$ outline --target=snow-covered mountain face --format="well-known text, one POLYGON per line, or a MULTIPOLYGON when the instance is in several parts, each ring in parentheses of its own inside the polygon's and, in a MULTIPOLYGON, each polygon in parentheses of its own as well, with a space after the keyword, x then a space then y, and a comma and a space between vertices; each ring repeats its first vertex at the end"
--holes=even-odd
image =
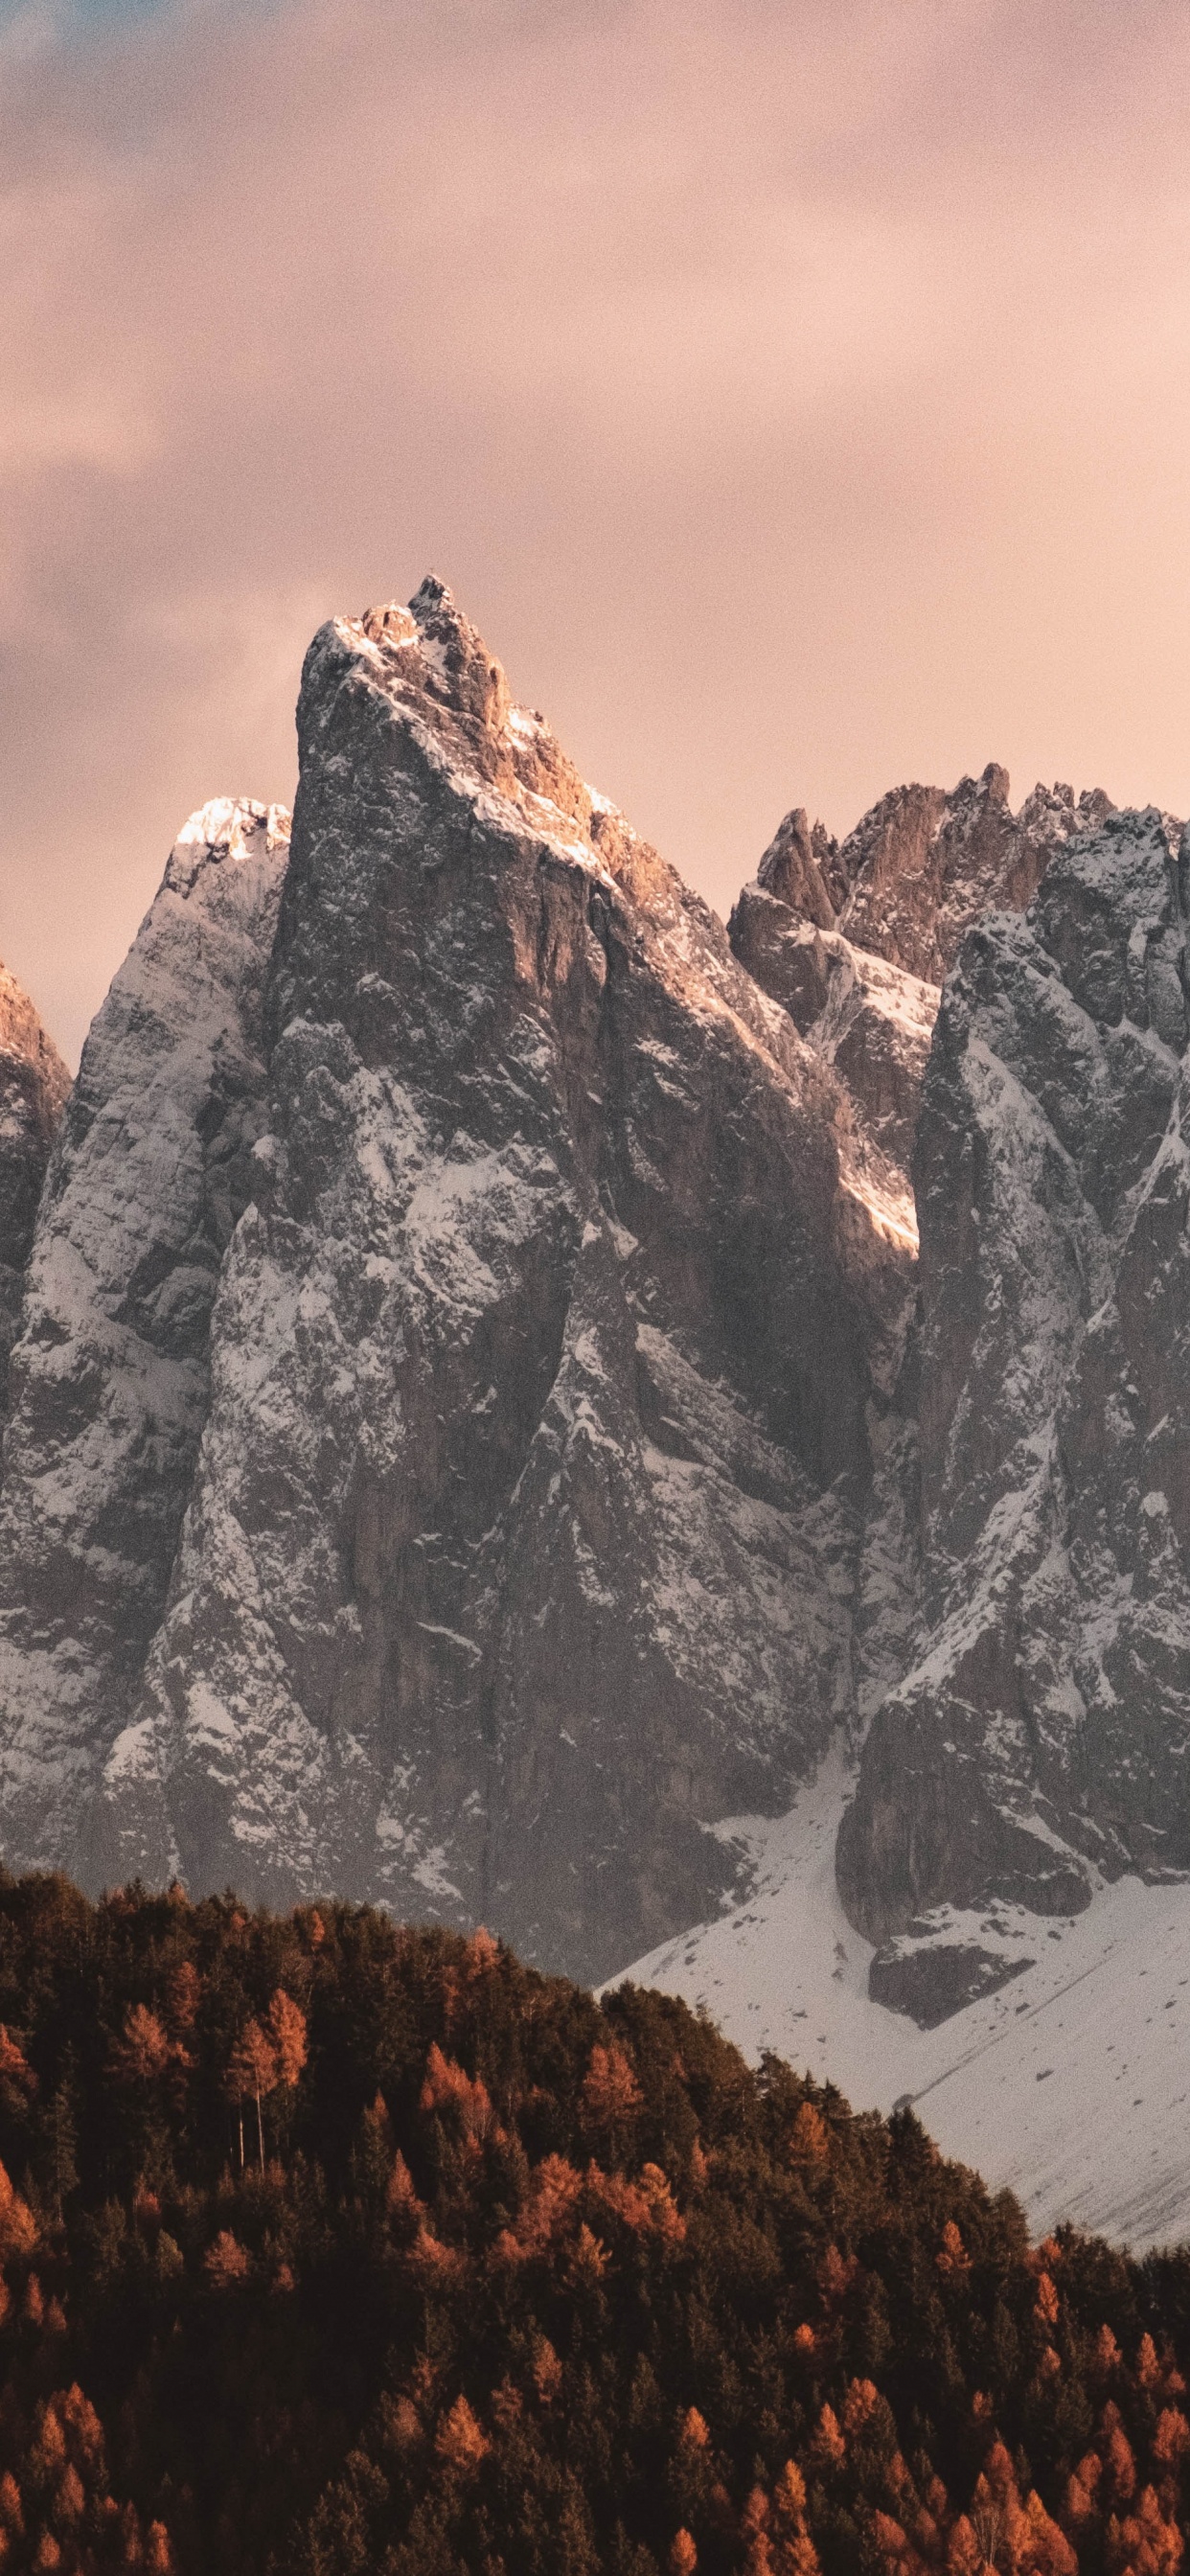
POLYGON ((1181 827, 1167 814, 1115 815, 1102 795, 1037 789, 1014 818, 1001 771, 953 791, 895 790, 838 846, 799 812, 787 817, 730 923, 735 950, 847 1084, 869 1149, 912 1179, 920 1231, 919 1316, 897 1402, 912 1421, 920 1485, 916 1620, 904 1671, 878 1709, 838 1840, 838 1883, 852 1925, 879 1947, 870 1969, 871 1994, 930 2025, 1021 1972, 1020 1915, 1067 1918, 1124 1871, 1155 1881, 1190 1870, 1190 1597, 1184 1569, 1190 1505, 1186 1402, 1186 1150, 1182 1129, 1187 1020, 1181 827), (909 967, 936 974, 957 956, 944 993, 909 967))
POLYGON ((872 1937, 897 1936, 874 1970, 874 1992, 927 2010, 991 1982, 1009 1966, 994 1900, 1023 1901, 1035 1915, 1067 1916, 1086 1905, 1096 1885, 1129 1870, 1156 1881, 1190 1870, 1190 1592, 1186 1571, 1190 1526, 1190 1267, 1187 1250, 1185 864, 1172 857, 1165 817, 1115 815, 1055 856, 1025 920, 994 916, 968 936, 945 994, 926 1079, 915 1166, 921 1233, 920 1439, 923 1573, 918 1654, 876 1718, 839 1846, 840 1887, 852 1919, 872 1937))
POLYGON ((965 935, 932 1040, 913 1045, 937 988, 884 987, 858 1001, 869 964, 789 886, 747 889, 731 925, 736 947, 851 1084, 859 1117, 895 1152, 885 1068, 897 1064, 908 1096, 921 1233, 920 1310, 900 1392, 920 1454, 918 1594, 904 1674, 880 1705, 860 1757, 842 1741, 784 1820, 733 1820, 755 1863, 748 1900, 635 1963, 630 1973, 704 2006, 753 2058, 771 2047, 875 2110, 911 2099, 942 2148, 1018 2194, 1039 2234, 1066 2217, 1144 2250, 1190 2231, 1186 2152, 1190 1816, 1185 1785, 1190 1689, 1190 1598, 1187 1591, 1186 860, 1168 815, 1113 815, 1088 798, 1093 829, 1060 834, 1025 920, 1000 909, 965 935), (834 1042, 841 995, 850 1007, 845 1050, 834 1042))
POLYGON ((842 1081, 738 964, 716 919, 583 783, 437 584, 412 604, 325 628, 308 656, 299 717, 302 776, 286 877, 283 817, 212 808, 191 827, 91 1038, 40 1224, 19 1355, 0 1541, 4 1841, 11 1860, 68 1862, 92 1883, 137 1871, 284 1900, 328 1886, 416 1913, 492 1921, 530 1952, 595 1973, 721 1901, 736 1863, 706 1822, 747 1805, 782 1806, 854 1706, 866 1501, 912 1290, 913 1233, 872 1174, 842 1081))
POLYGON ((1185 1644, 1181 1548, 1181 910, 1167 817, 1114 817, 1104 798, 1039 787, 1014 816, 1004 775, 893 792, 841 843, 790 814, 734 911, 729 932, 579 776, 437 582, 412 602, 323 628, 303 674, 296 815, 225 800, 195 816, 91 1034, 43 1192, 12 1368, 0 1521, 0 1832, 9 1865, 69 1866, 92 1887, 137 1873, 284 1903, 325 1890, 504 1932, 529 1956, 597 1978, 720 1909, 751 1864, 740 1816, 780 1814, 821 1763, 871 1733, 839 1846, 842 1897, 872 1946, 871 1991, 926 2022, 994 1989, 1019 1956, 1020 1910, 1081 1904, 1096 1875, 1184 1866, 1176 1803, 1185 1644))
POLYGON ((26 1283, 22 1335, 13 1353, 0 1520, 0 1801, 6 1858, 14 1865, 84 1866, 97 1767, 137 1690, 145 1648, 161 1616, 208 1402, 208 1326, 222 1256, 247 1199, 250 1146, 263 1125, 262 993, 287 847, 288 818, 276 810, 221 801, 194 818, 173 850, 159 895, 91 1030, 48 1172, 26 1283))

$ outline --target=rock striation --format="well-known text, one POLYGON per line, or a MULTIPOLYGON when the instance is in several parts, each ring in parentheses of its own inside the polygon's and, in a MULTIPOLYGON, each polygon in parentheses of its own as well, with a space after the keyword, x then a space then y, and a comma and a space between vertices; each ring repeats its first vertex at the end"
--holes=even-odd
POLYGON ((0 1806, 12 1858, 69 1860, 93 1884, 138 1872, 285 1901, 329 1887, 409 1912, 492 1922, 531 1953, 595 1976, 719 1902, 739 1858, 726 1818, 784 1802, 855 1704, 856 1668, 873 1664, 889 1586, 864 1567, 864 1515, 911 1292, 912 1236, 871 1175, 843 1083, 736 961, 715 916, 581 779, 437 582, 411 604, 325 627, 307 657, 299 715, 301 775, 287 874, 283 819, 254 808, 206 809, 175 853, 162 892, 93 1032, 37 1235, 0 1532, 0 1806))
POLYGON ((288 819, 279 809, 220 800, 193 817, 173 850, 160 891, 90 1032, 50 1166, 30 1260, 20 1338, 12 1353, 0 1529, 0 1808, 9 1865, 86 1866, 96 1771, 137 1687, 145 1649, 161 1615, 207 1409, 209 1320, 222 1257, 246 1201, 252 1146, 264 1122, 263 987, 287 849, 288 819))
MULTIPOLYGON (((863 1148, 913 1224, 910 1164, 925 1069, 942 984, 967 929, 994 909, 1022 910, 1032 897, 1054 852, 1112 811, 1104 792, 1037 785, 1014 816, 1006 770, 990 763, 978 780, 966 776, 952 792, 911 783, 888 792, 840 843, 800 808, 788 813, 731 915, 729 933, 734 951, 756 980, 785 1007, 810 1045, 834 1066, 851 1094, 863 1148)), ((1175 841, 1180 827, 1164 817, 1175 841)))
POLYGON ((11 1005, 11 1157, 0 1159, 12 1349, 0 1516, 0 1836, 10 1865, 69 1866, 91 1887, 138 1875, 285 1904, 326 1891, 501 1932, 542 1963, 597 1980, 719 1908, 748 1862, 749 1818, 781 1812, 830 1746, 865 1747, 836 1865, 851 1919, 879 1947, 871 1992, 928 2024, 1021 1972, 1037 1921, 1081 1907, 1104 1877, 1190 1870, 1190 1640, 1185 911, 1189 865, 1170 817, 1038 787, 1014 815, 1005 774, 893 791, 841 843, 793 810, 724 928, 576 770, 438 581, 412 601, 323 627, 303 671, 296 813, 224 799, 193 818, 91 1033, 31 1222, 64 1077, 19 995, 11 1005))
POLYGON ((1129 1869, 1153 1880, 1190 1870, 1190 1557, 1190 1274, 1185 913, 1189 853, 1171 858, 1168 817, 1113 813, 1053 856, 1025 919, 996 915, 968 934, 945 992, 926 1078, 914 1166, 921 1234, 920 1439, 922 1579, 918 1653, 876 1716, 838 1848, 839 1887, 855 1923, 888 1946, 873 1972, 873 1991, 927 2019, 1022 1963, 1005 1908, 1051 1918, 1085 1907, 1095 1886, 1129 1869))
POLYGON ((39 1201, 53 1140, 70 1087, 71 1076, 29 999, 5 967, 0 966, 0 1420, 5 1410, 9 1352, 19 1328, 21 1300, 39 1201))
POLYGON ((910 1165, 926 1063, 939 1001, 939 989, 801 913, 762 876, 740 894, 728 925, 733 952, 759 985, 786 1010, 812 1050, 828 1062, 849 1091, 858 1139, 882 1188, 897 1202, 907 1232, 916 1232, 910 1165))

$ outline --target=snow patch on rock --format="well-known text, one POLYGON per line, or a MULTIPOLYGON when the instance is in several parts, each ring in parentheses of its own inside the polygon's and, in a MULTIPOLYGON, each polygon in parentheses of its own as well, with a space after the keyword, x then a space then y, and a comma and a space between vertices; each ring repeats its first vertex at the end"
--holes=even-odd
POLYGON ((9 1866, 87 1866, 88 1804, 138 1678, 143 1651, 160 1615, 207 1404, 207 1332, 222 1256, 247 1195, 247 1162, 261 1123, 263 984, 287 850, 287 818, 279 809, 220 799, 192 818, 171 855, 160 891, 89 1035, 47 1176, 29 1271, 20 1336, 12 1355, 0 1537, 0 1801, 9 1866))

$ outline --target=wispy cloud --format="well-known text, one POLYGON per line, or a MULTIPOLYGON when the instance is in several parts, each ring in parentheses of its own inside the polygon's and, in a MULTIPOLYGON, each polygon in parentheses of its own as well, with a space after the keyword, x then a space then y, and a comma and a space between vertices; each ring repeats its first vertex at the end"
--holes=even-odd
POLYGON ((152 889, 168 839, 190 805, 225 789, 283 795, 292 784, 291 709, 302 645, 319 614, 412 587, 430 562, 455 582, 527 697, 547 705, 581 761, 722 905, 795 796, 845 823, 890 779, 1007 759, 1023 790, 1039 770, 1190 804, 1190 750, 1183 713, 1190 484, 1182 427, 1190 394, 1190 190, 1182 175, 1190 32, 1182 1, 882 0, 613 0, 598 12, 556 0, 289 0, 270 10, 177 0, 148 18, 88 19, 85 44, 47 17, 37 45, 0 34, 0 758, 0 947, 73 1041, 152 889))

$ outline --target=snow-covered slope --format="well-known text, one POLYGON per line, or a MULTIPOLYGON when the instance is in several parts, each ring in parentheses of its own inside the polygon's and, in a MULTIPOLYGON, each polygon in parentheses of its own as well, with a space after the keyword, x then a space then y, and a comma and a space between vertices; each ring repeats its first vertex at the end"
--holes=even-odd
POLYGON ((871 2000, 867 1984, 874 1953, 845 1916, 834 1884, 834 1843, 856 1768, 840 1744, 785 1819, 735 1820, 734 1829, 756 1868, 749 1902, 656 1949, 624 1973, 702 2007, 755 2060, 766 2048, 839 2088, 855 2107, 888 2111, 908 2097, 945 2153, 977 2167, 992 2187, 1014 2189, 1038 2234, 1065 2218, 1141 2250, 1190 2233, 1190 1886, 1151 1886, 1130 1875, 1099 1892, 1088 1912, 1047 1922, 1017 1906, 951 1928, 994 1944, 1017 1970, 1008 1984, 929 2030, 871 2000))

